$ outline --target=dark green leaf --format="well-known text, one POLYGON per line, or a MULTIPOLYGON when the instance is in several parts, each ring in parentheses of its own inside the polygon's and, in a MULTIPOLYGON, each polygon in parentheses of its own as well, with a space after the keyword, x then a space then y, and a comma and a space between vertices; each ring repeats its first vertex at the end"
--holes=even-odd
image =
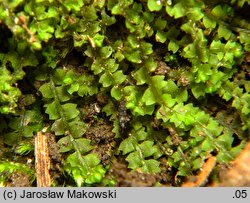
POLYGON ((230 38, 230 37, 232 33, 231 30, 227 29, 225 26, 221 25, 220 24, 218 31, 218 35, 221 39, 222 37, 227 40, 230 38))
POLYGON ((116 71, 113 75, 113 79, 116 85, 117 84, 118 85, 122 83, 126 80, 126 75, 124 75, 122 70, 120 70, 116 71))
POLYGON ((59 118, 60 118, 60 113, 58 108, 60 107, 58 105, 55 101, 47 105, 45 113, 47 113, 49 115, 49 119, 51 120, 55 120, 59 118))
POLYGON ((113 51, 111 46, 103 46, 105 47, 101 47, 100 52, 100 56, 103 58, 109 58, 113 51))
POLYGON ((172 40, 171 40, 168 45, 168 50, 173 51, 171 52, 176 53, 178 51, 179 47, 178 43, 172 40))
POLYGON ((122 151, 123 156, 124 155, 129 153, 135 150, 135 148, 136 144, 137 144, 135 139, 133 137, 129 137, 127 138, 121 142, 120 147, 119 145, 119 150, 122 151))
POLYGON ((134 51, 132 50, 129 52, 124 53, 124 54, 128 61, 135 63, 140 63, 142 62, 141 58, 140 54, 141 56, 141 54, 139 50, 134 51))
POLYGON ((54 97, 53 91, 50 85, 50 83, 46 83, 42 85, 39 89, 39 90, 42 94, 44 98, 48 98, 49 99, 54 97))
POLYGON ((122 96, 121 90, 119 86, 114 86, 113 88, 112 86, 111 92, 111 96, 117 100, 119 100, 123 97, 122 96))
POLYGON ((84 138, 78 138, 80 139, 76 139, 75 141, 77 145, 78 149, 79 147, 80 152, 84 154, 90 151, 94 148, 90 143, 91 143, 91 140, 84 138))
POLYGON ((132 76, 136 79, 137 83, 135 84, 140 85, 145 84, 147 80, 146 78, 145 71, 146 71, 145 68, 141 67, 143 68, 141 68, 135 72, 136 73, 132 76))
POLYGON ((80 87, 79 83, 75 83, 71 84, 67 90, 67 91, 69 94, 73 94, 73 93, 78 91, 80 87))
POLYGON ((64 135, 66 130, 65 127, 65 125, 61 118, 57 120, 52 124, 51 130, 55 132, 55 135, 64 135))
POLYGON ((113 79, 112 75, 107 72, 103 74, 100 78, 99 82, 102 83, 103 87, 110 87, 108 86, 112 85, 113 81, 113 79))
POLYGON ((203 23, 206 28, 212 28, 212 29, 216 27, 216 21, 212 19, 207 16, 204 16, 203 19, 203 23))
POLYGON ((77 107, 77 104, 71 103, 67 103, 63 105, 62 104, 63 114, 65 116, 66 120, 70 120, 78 116, 79 114, 79 110, 75 107, 77 107))
POLYGON ((60 153, 63 153, 68 152, 74 149, 69 136, 67 136, 62 138, 56 143, 58 144, 60 153))
POLYGON ((80 137, 86 132, 87 126, 87 125, 78 118, 75 119, 69 123, 69 127, 71 135, 75 138, 79 138, 80 137))
POLYGON ((152 141, 145 141, 139 145, 140 148, 143 154, 144 158, 151 156, 158 151, 157 147, 155 145, 154 147, 154 142, 152 141))
POLYGON ((157 100, 153 92, 153 89, 149 87, 150 88, 147 88, 142 97, 141 101, 144 102, 148 107, 148 105, 152 105, 156 103, 157 101, 157 100))
POLYGON ((157 42, 159 42, 164 43, 167 39, 167 33, 162 31, 160 31, 158 30, 155 36, 157 42))
POLYGON ((104 36, 99 34, 98 32, 93 38, 93 40, 96 46, 98 47, 102 47, 103 41, 105 37, 104 36))
POLYGON ((86 163, 89 168, 92 168, 96 166, 100 163, 100 161, 97 154, 87 154, 87 155, 83 157, 83 159, 86 163))
POLYGON ((134 169, 139 169, 137 168, 141 167, 142 163, 141 156, 140 158, 140 153, 137 151, 131 153, 127 156, 126 161, 128 161, 129 164, 128 165, 129 168, 134 169))
POLYGON ((151 159, 149 160, 145 160, 143 163, 143 165, 141 169, 142 169, 142 172, 147 173, 153 174, 158 173, 161 171, 159 164, 160 166, 160 162, 156 160, 151 159))
POLYGON ((56 90, 57 95, 60 101, 60 102, 64 102, 70 100, 70 95, 67 91, 66 87, 64 86, 59 86, 55 88, 56 90))

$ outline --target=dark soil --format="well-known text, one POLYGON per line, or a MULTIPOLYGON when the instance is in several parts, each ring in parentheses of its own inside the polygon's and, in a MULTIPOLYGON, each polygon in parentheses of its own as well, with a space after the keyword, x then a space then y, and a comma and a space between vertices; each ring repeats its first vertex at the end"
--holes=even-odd
MULTIPOLYGON (((115 139, 115 133, 112 132, 113 128, 113 124, 108 120, 110 119, 106 117, 100 118, 99 112, 100 112, 99 108, 101 108, 98 103, 100 103, 98 99, 97 102, 87 102, 83 107, 83 112, 85 112, 84 120, 87 121, 89 126, 85 134, 86 138, 90 139, 94 143, 92 144, 98 146, 92 151, 98 154, 101 161, 104 166, 110 166, 107 176, 106 175, 107 179, 112 179, 116 181, 116 186, 123 187, 145 187, 156 186, 160 184, 163 184, 167 186, 171 186, 171 181, 173 178, 173 173, 169 170, 169 166, 167 164, 167 160, 160 161, 164 164, 161 165, 162 172, 158 174, 145 174, 139 171, 133 171, 129 169, 125 160, 125 157, 121 158, 114 149, 119 145, 119 139, 115 139)), ((126 134, 126 132, 123 133, 126 134)))
MULTIPOLYGON (((137 187, 142 186, 153 186, 160 182, 165 182, 168 180, 167 173, 163 174, 154 175, 150 174, 144 174, 139 171, 131 171, 128 167, 126 162, 124 158, 118 158, 117 153, 115 149, 119 146, 119 139, 115 139, 115 133, 112 132, 113 128, 113 123, 109 121, 109 118, 100 114, 102 106, 104 102, 100 101, 100 97, 96 97, 98 98, 91 101, 85 101, 82 107, 82 111, 84 112, 84 120, 89 126, 85 134, 86 138, 90 139, 96 147, 93 151, 94 153, 98 154, 102 164, 110 167, 107 175, 107 179, 112 179, 116 181, 116 186, 122 186, 126 187, 135 186, 137 187)), ((126 134, 126 132, 123 133, 126 134)))
POLYGON ((49 152, 50 160, 51 164, 50 173, 53 180, 53 184, 63 184, 64 182, 61 177, 63 177, 60 169, 62 166, 62 157, 59 151, 59 148, 56 142, 55 136, 52 134, 51 133, 49 137, 48 135, 48 140, 49 152))
POLYGON ((111 168, 109 172, 109 175, 115 179, 117 184, 116 186, 123 187, 144 187, 153 186, 157 183, 158 179, 156 175, 145 174, 141 173, 138 171, 130 171, 128 168, 126 163, 122 160, 114 160, 112 164, 111 168))
POLYGON ((28 175, 24 173, 20 172, 14 172, 9 178, 7 186, 10 187, 31 187, 31 185, 28 175))
POLYGON ((86 137, 92 141, 92 143, 98 146, 93 150, 93 152, 98 154, 100 159, 103 165, 107 165, 111 163, 112 154, 116 145, 116 142, 114 138, 115 134, 112 131, 113 128, 111 124, 103 119, 98 119, 90 125, 86 133, 86 137))
POLYGON ((110 169, 107 176, 115 179, 118 187, 149 187, 161 185, 167 186, 171 186, 171 179, 174 178, 170 176, 171 172, 168 169, 167 165, 163 165, 161 166, 162 170, 161 173, 157 174, 145 174, 143 173, 139 170, 133 171, 129 169, 128 170, 127 164, 125 160, 120 158, 118 159, 115 158, 113 161, 110 169))

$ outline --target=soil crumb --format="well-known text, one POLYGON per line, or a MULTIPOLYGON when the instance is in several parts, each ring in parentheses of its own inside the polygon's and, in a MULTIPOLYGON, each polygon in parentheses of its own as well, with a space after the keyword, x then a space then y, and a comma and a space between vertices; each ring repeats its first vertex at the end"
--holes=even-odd
POLYGON ((155 175, 149 174, 144 174, 137 171, 130 171, 127 167, 126 163, 125 162, 121 162, 119 163, 116 159, 113 163, 109 173, 110 173, 111 176, 114 177, 117 183, 116 187, 150 187, 155 185, 157 181, 157 179, 155 175))
POLYGON ((10 176, 7 186, 10 187, 31 187, 31 184, 29 180, 29 176, 24 173, 20 172, 15 172, 10 176))
POLYGON ((61 180, 62 173, 60 169, 62 166, 62 156, 59 151, 59 147, 57 143, 56 144, 56 139, 54 134, 50 134, 50 136, 48 136, 48 141, 49 153, 51 165, 50 168, 50 173, 53 182, 58 182, 58 184, 61 180))
POLYGON ((93 143, 94 144, 98 146, 93 150, 93 152, 98 154, 100 158, 103 165, 107 165, 111 163, 110 162, 112 156, 113 150, 116 144, 116 142, 114 138, 115 134, 112 132, 113 126, 108 122, 102 119, 99 119, 97 120, 91 124, 87 130, 86 134, 86 138, 90 139, 93 143))

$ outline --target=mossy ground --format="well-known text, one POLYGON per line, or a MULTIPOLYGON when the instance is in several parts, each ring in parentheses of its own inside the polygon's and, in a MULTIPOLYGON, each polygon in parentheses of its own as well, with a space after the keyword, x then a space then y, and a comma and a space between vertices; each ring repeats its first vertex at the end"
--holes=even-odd
POLYGON ((0 184, 12 186, 36 186, 36 136, 45 134, 48 139, 49 156, 44 157, 51 161, 50 174, 53 181, 52 186, 179 186, 184 185, 211 186, 225 182, 220 173, 235 165, 233 161, 241 152, 248 153, 243 149, 249 141, 250 123, 250 51, 249 0, 212 1, 188 0, 80 0, 74 1, 50 0, 13 0, 0 0, 0 169, 0 184))

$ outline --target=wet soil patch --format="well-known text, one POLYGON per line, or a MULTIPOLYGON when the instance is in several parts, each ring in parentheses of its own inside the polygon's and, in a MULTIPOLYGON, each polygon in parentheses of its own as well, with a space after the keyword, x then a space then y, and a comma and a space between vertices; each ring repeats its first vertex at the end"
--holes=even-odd
POLYGON ((108 122, 103 119, 99 119, 91 123, 87 130, 86 134, 86 138, 90 139, 95 146, 96 144, 96 148, 92 151, 98 154, 101 161, 103 165, 107 165, 110 164, 111 158, 113 154, 114 149, 116 145, 116 143, 115 138, 114 140, 115 135, 112 131, 113 127, 110 122, 108 122))
POLYGON ((30 184, 29 176, 27 174, 20 172, 15 171, 17 172, 11 173, 13 174, 9 177, 7 185, 9 187, 31 187, 31 182, 30 184))
POLYGON ((142 187, 165 186, 171 186, 171 179, 173 178, 170 171, 169 172, 168 166, 163 164, 160 166, 162 170, 159 174, 147 174, 143 173, 139 170, 135 170, 135 171, 129 169, 125 160, 126 159, 120 158, 116 158, 118 159, 113 159, 113 162, 109 171, 107 175, 109 177, 115 179, 117 188, 118 187, 142 187))

